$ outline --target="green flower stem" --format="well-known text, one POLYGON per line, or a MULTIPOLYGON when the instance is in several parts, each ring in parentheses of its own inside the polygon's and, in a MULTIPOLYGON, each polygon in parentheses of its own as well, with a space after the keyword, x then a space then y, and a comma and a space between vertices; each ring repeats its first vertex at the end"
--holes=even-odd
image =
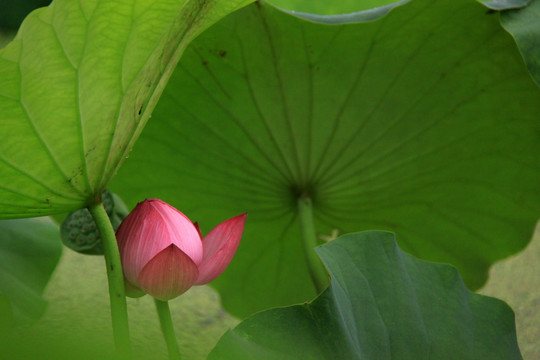
POLYGON ((156 299, 154 299, 160 322, 161 327, 166 343, 169 355, 169 359, 174 360, 180 360, 181 357, 178 345, 176 339, 174 328, 171 317, 168 301, 163 301, 156 299))
POLYGON ((323 264, 314 249, 318 244, 317 243, 314 224, 312 202, 309 196, 303 195, 297 201, 301 230, 304 254, 307 261, 310 275, 317 292, 320 293, 327 287, 329 278, 326 270, 323 264))
POLYGON ((102 202, 88 207, 95 221, 100 233, 103 245, 106 264, 109 288, 110 302, 112 322, 115 346, 120 357, 126 359, 131 358, 131 349, 129 335, 129 331, 125 293, 123 272, 121 262, 120 255, 114 230, 102 202))

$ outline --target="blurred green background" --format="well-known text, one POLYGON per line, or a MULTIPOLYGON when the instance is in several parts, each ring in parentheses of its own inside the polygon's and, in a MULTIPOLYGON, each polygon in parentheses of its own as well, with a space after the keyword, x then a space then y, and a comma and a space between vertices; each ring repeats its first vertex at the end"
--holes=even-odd
MULTIPOLYGON (((114 351, 104 258, 100 256, 85 256, 64 248, 62 258, 43 296, 50 302, 43 318, 33 325, 25 328, 20 328, 11 334, 11 344, 0 352, 1 359, 73 359, 75 355, 77 359, 109 359, 114 351)), ((218 294, 208 286, 193 288, 180 297, 169 302, 181 351, 185 359, 204 359, 221 336, 227 329, 236 325, 238 321, 227 314, 220 308, 218 294)), ((136 359, 167 359, 167 353, 152 299, 149 295, 136 299, 128 298, 128 309, 133 350, 136 359)))
POLYGON ((507 302, 512 308, 516 315, 516 325, 519 344, 524 360, 535 360, 540 359, 540 247, 540 225, 538 225, 532 240, 525 250, 518 254, 494 265, 490 271, 490 277, 487 283, 478 293, 499 298, 507 302))
POLYGON ((42 7, 50 4, 51 0, 0 0, 0 28, 11 30, 16 30, 24 18, 29 12, 38 7, 42 7))

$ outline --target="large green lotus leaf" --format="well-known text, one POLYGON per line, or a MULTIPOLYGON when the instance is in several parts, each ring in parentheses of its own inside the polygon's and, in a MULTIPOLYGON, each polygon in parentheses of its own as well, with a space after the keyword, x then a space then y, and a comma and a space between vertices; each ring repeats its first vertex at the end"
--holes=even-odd
POLYGON ((456 269, 447 265, 421 261, 404 252, 397 246, 393 234, 378 230, 347 235, 317 249, 332 278, 330 287, 311 303, 264 311, 245 320, 222 337, 208 359, 266 359, 316 359, 339 360, 362 359, 399 359, 403 360, 440 359, 476 360, 481 359, 521 359, 516 337, 513 312, 508 305, 497 299, 475 294, 467 290, 456 269))
POLYGON ((540 0, 531 0, 530 4, 525 8, 518 10, 506 11, 501 14, 501 25, 514 37, 517 44, 532 76, 538 85, 540 85, 540 0))
POLYGON ((201 2, 197 0, 122 1, 110 0, 57 0, 51 6, 33 11, 24 22, 16 38, 0 52, 0 138, 0 217, 26 217, 63 212, 83 207, 94 200, 101 192, 129 151, 143 128, 184 48, 194 36, 226 14, 251 1, 249 0, 214 0, 201 2))
POLYGON ((46 301, 41 297, 48 281, 60 258, 62 248, 59 238, 59 227, 49 218, 34 218, 30 219, 4 220, 0 221, 0 296, 4 297, 3 302, 11 304, 14 318, 18 324, 37 319, 45 311, 46 301))
POLYGON ((414 1, 394 9, 386 16, 374 22, 331 26, 308 22, 259 3, 230 15, 200 36, 186 51, 137 146, 111 186, 132 205, 146 197, 162 197, 199 222, 204 233, 226 218, 248 211, 249 215, 243 239, 230 267, 212 284, 220 291, 225 307, 240 317, 265 308, 309 300, 315 296, 303 254, 297 212, 297 198, 306 192, 313 200, 317 233, 329 235, 335 229, 344 232, 374 229, 396 231, 401 248, 417 257, 456 265, 470 288, 478 288, 486 279, 489 265, 523 248, 529 240, 540 211, 540 121, 540 91, 530 77, 510 36, 499 26, 499 18, 474 1, 442 0, 434 1, 414 1))

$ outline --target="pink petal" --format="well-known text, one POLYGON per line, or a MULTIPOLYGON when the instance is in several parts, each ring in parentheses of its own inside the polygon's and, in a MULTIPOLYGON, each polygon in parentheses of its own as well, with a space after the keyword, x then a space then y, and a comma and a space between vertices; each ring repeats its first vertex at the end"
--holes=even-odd
POLYGON ((244 229, 245 221, 247 214, 242 214, 226 221, 215 227, 208 235, 203 238, 203 247, 204 253, 202 262, 199 266, 199 276, 194 285, 202 285, 208 283, 218 277, 230 263, 239 245, 242 235, 244 229))
POLYGON ((139 203, 120 225, 116 233, 125 277, 134 285, 139 285, 137 281, 139 274, 145 265, 160 252, 172 244, 176 246, 186 254, 197 264, 201 262, 203 253, 202 244, 197 230, 186 216, 171 206, 158 199, 150 199, 139 203))
POLYGON ((174 245, 170 245, 159 253, 147 263, 140 273, 138 279, 138 283, 142 290, 154 297, 158 299, 166 301, 174 298, 180 295, 189 289, 198 277, 198 271, 197 266, 191 259, 191 258, 174 245))
POLYGON ((195 227, 197 231, 198 232, 201 239, 202 240, 203 238, 200 228, 198 224, 198 222, 194 222, 193 224, 195 227))
POLYGON ((171 241, 185 253, 198 265, 202 260, 203 254, 203 250, 200 233, 187 216, 172 206, 158 199, 151 199, 150 202, 153 207, 158 211, 168 225, 172 236, 171 241))

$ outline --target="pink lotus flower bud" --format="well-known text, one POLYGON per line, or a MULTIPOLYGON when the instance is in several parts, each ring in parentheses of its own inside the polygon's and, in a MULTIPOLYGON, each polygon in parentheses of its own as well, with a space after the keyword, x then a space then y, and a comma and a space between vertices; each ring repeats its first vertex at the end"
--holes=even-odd
POLYGON ((232 259, 238 247, 242 235, 247 214, 239 215, 220 224, 203 239, 197 224, 192 223, 185 215, 170 205, 158 199, 148 199, 138 204, 119 226, 116 235, 119 247, 127 288, 133 290, 140 289, 154 297, 161 300, 170 300, 182 294, 194 285, 203 285, 213 280, 223 272, 232 259))

